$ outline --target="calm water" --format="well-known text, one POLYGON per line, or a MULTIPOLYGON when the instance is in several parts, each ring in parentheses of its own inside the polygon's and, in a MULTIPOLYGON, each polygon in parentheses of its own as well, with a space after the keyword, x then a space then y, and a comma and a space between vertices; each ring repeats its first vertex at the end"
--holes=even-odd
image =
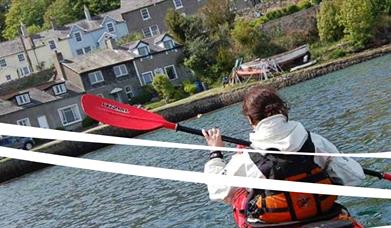
MULTIPOLYGON (((0 185, 0 227, 187 227, 234 227, 229 206, 209 201, 206 186, 202 185, 97 172, 59 167, 51 167, 4 184, 0 185)), ((309 130, 322 134, 336 144, 343 152, 362 152, 391 151, 391 55, 360 64, 283 90, 280 92, 291 105, 291 113, 290 118, 301 121, 309 130)), ((93 159, 195 171, 202 171, 208 155, 204 152, 174 149, 163 149, 120 146, 111 146, 89 154, 84 157, 93 159)), ((238 104, 208 114, 199 119, 186 121, 185 125, 204 128, 220 126, 225 134, 246 139, 249 126, 240 113, 240 105, 238 104)), ((391 200, 366 199, 343 197, 339 200, 349 208, 352 214, 364 224, 370 226, 391 224, 391 200)), ((162 130, 141 136, 141 138, 168 141, 204 144, 203 138, 186 134, 162 130)), ((366 159, 360 161, 367 168, 391 171, 391 164, 390 160, 366 159)), ((367 186, 391 189, 391 184, 369 177, 363 185, 367 186)))

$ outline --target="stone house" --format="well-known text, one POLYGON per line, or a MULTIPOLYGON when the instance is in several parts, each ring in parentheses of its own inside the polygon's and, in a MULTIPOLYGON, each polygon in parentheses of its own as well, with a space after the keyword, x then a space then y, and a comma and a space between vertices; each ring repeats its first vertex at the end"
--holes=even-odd
POLYGON ((127 23, 129 33, 136 32, 142 33, 145 38, 155 36, 167 31, 165 24, 165 16, 168 9, 174 9, 181 13, 186 15, 190 15, 196 13, 199 8, 207 1, 205 0, 152 0, 148 1, 126 0, 121 0, 122 17, 127 23))
MULTIPOLYGON (((151 0, 147 1, 133 0, 121 0, 121 7, 122 17, 127 23, 129 33, 137 32, 142 33, 145 38, 157 35, 166 32, 167 30, 165 23, 165 17, 168 9, 173 9, 179 12, 183 15, 191 15, 196 13, 208 0, 151 0)), ((232 10, 236 10, 251 7, 261 2, 260 0, 231 0, 232 10)))
POLYGON ((64 59, 58 58, 60 63, 58 72, 62 72, 65 78, 86 92, 113 99, 126 103, 131 98, 140 94, 143 86, 151 83, 155 75, 160 74, 167 74, 173 84, 179 84, 184 80, 188 79, 192 76, 191 72, 178 64, 178 61, 182 54, 182 49, 181 45, 177 43, 167 34, 160 35, 141 40, 135 41, 122 46, 118 46, 111 40, 107 42, 107 48, 87 55, 71 59, 64 59))
POLYGON ((68 81, 60 80, 54 80, 38 86, 29 88, 21 91, 10 93, 0 97, 0 122, 14 124, 44 128, 59 129, 65 129, 70 130, 81 127, 81 123, 85 116, 81 108, 80 101, 83 91, 79 88, 68 81))

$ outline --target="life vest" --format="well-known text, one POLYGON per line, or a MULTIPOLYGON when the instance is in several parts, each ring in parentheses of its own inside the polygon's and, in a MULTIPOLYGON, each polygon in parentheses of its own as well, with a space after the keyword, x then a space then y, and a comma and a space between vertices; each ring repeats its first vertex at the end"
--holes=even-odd
MULTIPOLYGON (((304 220, 313 217, 318 216, 330 210, 334 204, 337 198, 336 196, 323 195, 291 192, 286 192, 258 189, 253 189, 248 198, 247 210, 246 213, 249 218, 256 218, 261 220, 266 223, 278 223, 290 221, 304 220)), ((273 179, 304 182, 328 184, 333 184, 327 173, 316 164, 313 156, 302 156, 274 155, 268 154, 264 156, 258 153, 251 153, 250 157, 267 179, 273 179)), ((306 152, 315 152, 315 147, 311 139, 309 131, 307 139, 299 151, 306 152)), ((271 148, 267 150, 278 150, 271 148)))

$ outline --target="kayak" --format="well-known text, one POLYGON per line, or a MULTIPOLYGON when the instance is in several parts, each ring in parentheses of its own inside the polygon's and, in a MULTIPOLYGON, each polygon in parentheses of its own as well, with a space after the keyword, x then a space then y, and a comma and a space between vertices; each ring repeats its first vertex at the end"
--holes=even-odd
POLYGON ((331 212, 315 218, 302 221, 295 221, 275 224, 255 223, 249 223, 249 227, 258 228, 316 228, 363 228, 365 227, 355 220, 350 216, 348 211, 342 206, 336 203, 334 210, 331 210, 331 212))

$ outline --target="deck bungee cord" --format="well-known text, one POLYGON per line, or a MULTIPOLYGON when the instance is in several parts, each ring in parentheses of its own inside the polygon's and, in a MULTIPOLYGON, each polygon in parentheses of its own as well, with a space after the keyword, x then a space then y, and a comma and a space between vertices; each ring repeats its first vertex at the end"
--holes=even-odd
POLYGON ((333 185, 319 184, 278 180, 234 176, 230 176, 215 174, 209 174, 197 172, 171 169, 128 164, 113 162, 101 161, 83 158, 78 158, 66 156, 49 154, 45 153, 28 151, 3 147, 0 147, 0 156, 29 161, 75 168, 98 171, 144 177, 155 178, 178 181, 226 186, 231 186, 247 188, 263 189, 266 185, 268 189, 278 191, 300 192, 307 193, 329 195, 336 195, 356 197, 391 199, 391 190, 362 187, 356 187, 333 185))
POLYGON ((276 154, 293 155, 316 156, 341 157, 372 158, 391 159, 391 152, 354 153, 319 153, 315 154, 310 152, 300 152, 278 151, 273 151, 249 149, 242 149, 226 147, 212 147, 204 145, 188 144, 169 142, 142 139, 128 138, 113 136, 102 135, 85 133, 64 131, 34 127, 0 123, 0 135, 5 135, 19 137, 30 137, 35 138, 68 141, 73 141, 94 143, 98 143, 120 145, 142 146, 147 147, 170 148, 196 150, 217 150, 231 152, 237 152, 238 150, 251 153, 263 153, 276 154))

